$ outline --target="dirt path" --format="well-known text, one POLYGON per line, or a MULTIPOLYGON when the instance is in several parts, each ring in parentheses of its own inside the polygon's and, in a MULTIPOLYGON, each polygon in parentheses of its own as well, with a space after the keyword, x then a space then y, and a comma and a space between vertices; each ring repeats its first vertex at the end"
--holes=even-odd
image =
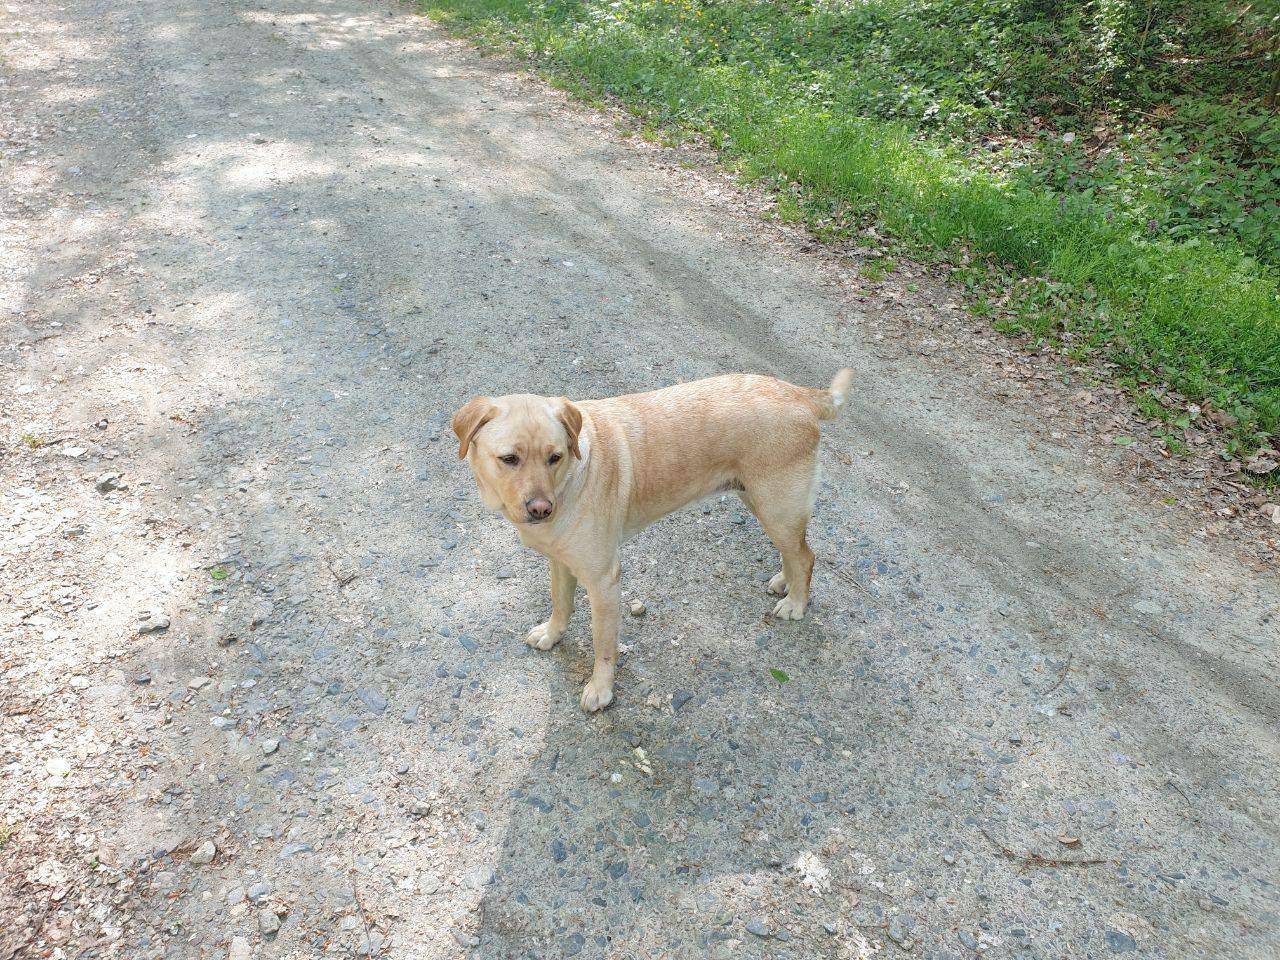
POLYGON ((4 554, 0 559, 0 751, 0 957, 704 957, 1025 956, 1274 957, 1280 949, 1276 584, 1176 530, 1092 469, 1037 411, 995 404, 871 328, 815 261, 781 255, 750 223, 688 204, 659 170, 532 85, 514 83, 399 8, 360 0, 91 0, 73 5, 19 0, 4 7, 0 267, 4 554), (590 649, 585 616, 551 655, 519 642, 547 608, 544 564, 478 506, 446 426, 451 409, 477 391, 614 394, 727 370, 760 370, 819 385, 842 363, 860 374, 848 415, 829 432, 813 545, 820 557, 813 617, 798 626, 768 623, 771 550, 735 501, 712 502, 662 523, 626 549, 624 589, 649 609, 628 623, 616 706, 591 718, 576 707, 590 649))

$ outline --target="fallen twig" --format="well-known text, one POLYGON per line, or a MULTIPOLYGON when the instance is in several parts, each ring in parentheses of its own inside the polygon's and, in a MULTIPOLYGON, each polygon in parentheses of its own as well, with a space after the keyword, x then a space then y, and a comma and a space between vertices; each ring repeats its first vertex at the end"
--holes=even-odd
POLYGON ((322 561, 333 577, 340 588, 344 587, 349 583, 356 579, 358 575, 354 573, 340 574, 337 572, 327 559, 322 559, 322 561))
POLYGON ((878 601, 879 599, 876 595, 867 589, 861 582, 832 562, 823 558, 823 562, 840 577, 860 592, 872 599, 878 601))
POLYGON ((1025 869, 1032 867, 1071 867, 1090 866, 1114 862, 1104 858, 1062 858, 1046 857, 1034 851, 1023 853, 1014 851, 995 840, 984 827, 979 827, 980 832, 999 852, 1006 859, 1019 864, 1025 869))
POLYGON ((369 955, 373 955, 373 945, 368 917, 359 893, 358 884, 358 872, 355 867, 354 850, 349 850, 349 870, 353 896, 362 924, 369 955))

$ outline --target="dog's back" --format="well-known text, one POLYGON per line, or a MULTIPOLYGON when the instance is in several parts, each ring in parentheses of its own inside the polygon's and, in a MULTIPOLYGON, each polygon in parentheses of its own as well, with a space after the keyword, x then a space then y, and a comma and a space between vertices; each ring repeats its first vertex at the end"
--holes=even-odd
POLYGON ((835 416, 852 379, 849 371, 841 371, 830 390, 801 387, 767 376, 748 374, 723 375, 636 394, 579 403, 597 430, 612 434, 601 439, 625 449, 631 511, 628 526, 636 529, 690 502, 723 490, 747 490, 760 480, 807 465, 811 472, 819 435, 819 421, 835 416))

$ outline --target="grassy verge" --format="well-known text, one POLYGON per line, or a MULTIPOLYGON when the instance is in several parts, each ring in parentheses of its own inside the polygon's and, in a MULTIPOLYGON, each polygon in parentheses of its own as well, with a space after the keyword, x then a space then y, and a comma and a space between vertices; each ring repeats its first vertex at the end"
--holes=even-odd
MULTIPOLYGON (((528 0, 422 0, 425 10, 454 29, 524 55, 561 83, 584 95, 609 96, 667 130, 702 133, 746 175, 775 182, 796 216, 840 231, 870 221, 919 254, 977 258, 987 285, 1014 277, 1030 278, 1003 321, 1083 353, 1097 352, 1118 365, 1129 383, 1159 398, 1166 387, 1220 414, 1242 449, 1262 445, 1280 429, 1280 269, 1268 261, 1269 232, 1257 244, 1250 239, 1267 203, 1253 204, 1224 230, 1222 217, 1152 216, 1161 198, 1150 184, 1131 192, 1074 186, 1074 136, 1011 137, 1005 132, 1032 115, 998 102, 999 89, 976 95, 972 83, 960 83, 948 94, 900 103, 903 91, 919 90, 863 51, 857 60, 839 42, 850 16, 907 9, 893 0, 871 0, 849 7, 694 0, 622 0, 613 3, 528 0), (881 110, 875 104, 896 92, 900 100, 881 110)), ((947 75, 991 44, 982 39, 938 52, 937 25, 921 33, 916 13, 887 25, 919 40, 916 61, 947 75)), ((990 69, 1019 69, 1013 55, 990 69)), ((1126 183, 1135 182, 1132 165, 1123 168, 1126 183)), ((1184 410, 1161 411, 1175 422, 1184 410)))

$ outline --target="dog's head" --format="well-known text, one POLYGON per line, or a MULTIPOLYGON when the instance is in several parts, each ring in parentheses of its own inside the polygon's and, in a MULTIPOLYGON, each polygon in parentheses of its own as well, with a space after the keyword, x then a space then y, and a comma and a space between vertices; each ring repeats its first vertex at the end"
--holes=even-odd
POLYGON ((459 457, 468 459, 486 507, 502 512, 514 524, 535 524, 551 519, 569 476, 571 460, 580 459, 579 438, 583 421, 580 410, 567 399, 525 395, 498 397, 477 397, 466 404, 453 416, 452 427, 460 442, 459 457))

